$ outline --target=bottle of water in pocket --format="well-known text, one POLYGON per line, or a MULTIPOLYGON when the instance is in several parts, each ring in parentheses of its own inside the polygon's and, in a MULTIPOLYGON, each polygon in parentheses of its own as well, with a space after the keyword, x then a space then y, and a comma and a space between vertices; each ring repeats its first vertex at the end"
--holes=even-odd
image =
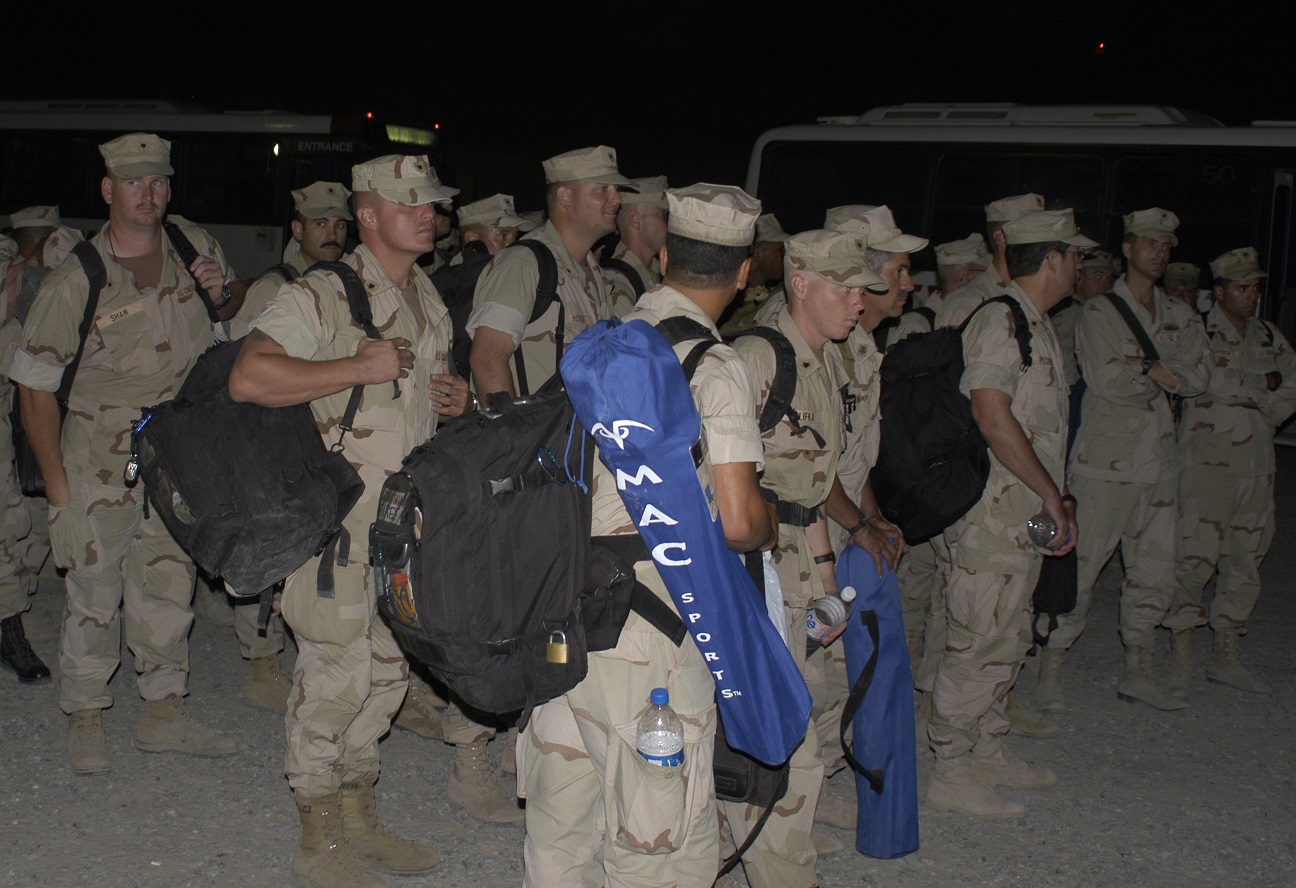
POLYGON ((682 722, 669 704, 669 694, 666 688, 654 688, 651 693, 652 705, 639 722, 636 743, 639 754, 651 764, 667 767, 679 767, 684 762, 682 722))
POLYGON ((807 655, 812 654, 823 645, 823 640, 839 627, 845 624, 851 611, 853 602, 856 596, 856 590, 851 586, 846 586, 839 592, 827 592, 824 597, 816 601, 813 606, 807 613, 807 655))

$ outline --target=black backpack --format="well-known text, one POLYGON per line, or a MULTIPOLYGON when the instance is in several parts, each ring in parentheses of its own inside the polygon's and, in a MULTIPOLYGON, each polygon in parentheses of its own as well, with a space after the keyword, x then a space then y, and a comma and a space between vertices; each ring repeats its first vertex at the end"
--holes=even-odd
MULTIPOLYGON (((568 691, 587 675, 587 652, 613 648, 631 608, 679 645, 687 632, 674 611, 634 579, 633 562, 649 558, 639 535, 591 538, 590 481, 596 446, 577 421, 557 375, 535 394, 513 400, 494 392, 485 408, 445 425, 432 440, 414 449, 384 485, 370 536, 370 558, 377 576, 379 610, 408 656, 422 663, 472 708, 489 713, 522 712, 524 721, 533 707, 568 691)), ((683 365, 687 378, 711 340, 698 344, 683 365)), ((696 337, 664 325, 660 331, 673 343, 696 337)))
MULTIPOLYGON (((230 400, 227 378, 244 340, 216 344, 199 358, 174 399, 143 410, 141 419, 132 424, 132 456, 125 473, 129 484, 136 474, 144 480, 148 500, 176 540, 205 572, 225 579, 236 596, 260 595, 345 533, 340 524, 362 494, 365 486, 338 446, 326 450, 308 404, 271 408, 230 400)), ((363 283, 349 265, 319 262, 313 269, 331 270, 343 280, 352 316, 370 338, 382 338, 373 323, 363 283)), ((355 387, 340 426, 343 435, 351 429, 364 387, 355 387)), ((332 572, 321 570, 326 585, 332 572)))
MULTIPOLYGON (((456 265, 447 265, 437 269, 431 278, 450 314, 453 326, 452 343, 453 371, 468 379, 471 342, 466 326, 473 307, 473 298, 477 282, 492 258, 480 242, 469 242, 463 249, 464 261, 456 265)), ((504 249, 518 248, 530 251, 536 260, 539 274, 533 309, 527 321, 528 325, 541 317, 557 298, 557 264, 551 251, 538 240, 519 240, 504 249)), ((531 394, 520 343, 514 354, 519 396, 531 394)), ((559 315, 555 330, 556 362, 561 358, 564 345, 565 309, 560 300, 559 315)))
POLYGON ((609 252, 600 261, 600 266, 605 269, 616 271, 626 278, 632 289, 634 299, 636 303, 646 290, 645 283, 636 269, 626 260, 614 258, 609 252))
POLYGON ((972 416, 970 401, 958 388, 964 370, 963 331, 974 315, 988 304, 1001 303, 1009 306, 1024 369, 1031 366, 1030 328, 1025 313, 1016 301, 1005 293, 978 306, 958 328, 944 327, 894 343, 887 352, 881 367, 880 448, 870 479, 882 513, 902 530, 907 541, 917 543, 936 535, 962 517, 981 497, 991 467, 986 443, 972 416))

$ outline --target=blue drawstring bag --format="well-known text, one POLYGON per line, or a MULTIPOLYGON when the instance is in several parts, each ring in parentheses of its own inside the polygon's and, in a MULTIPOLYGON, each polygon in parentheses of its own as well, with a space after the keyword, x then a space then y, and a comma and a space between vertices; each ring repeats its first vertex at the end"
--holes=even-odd
POLYGON ((857 592, 847 629, 842 636, 851 690, 843 712, 841 730, 843 751, 855 774, 858 805, 856 849, 869 857, 888 859, 910 854, 919 848, 918 809, 912 672, 906 645, 898 584, 894 571, 888 567, 879 579, 871 554, 852 543, 843 550, 835 569, 840 589, 852 585, 857 592), (848 723, 853 730, 853 747, 845 742, 848 723))
POLYGON ((600 321, 572 340, 561 361, 561 374, 577 417, 597 443, 601 460, 616 477, 620 494, 685 624, 712 671, 729 746, 773 767, 787 760, 806 734, 811 700, 801 673, 767 615, 764 601, 738 554, 727 548, 712 490, 700 480, 698 459, 705 459, 701 422, 680 363, 666 339, 647 322, 600 321))

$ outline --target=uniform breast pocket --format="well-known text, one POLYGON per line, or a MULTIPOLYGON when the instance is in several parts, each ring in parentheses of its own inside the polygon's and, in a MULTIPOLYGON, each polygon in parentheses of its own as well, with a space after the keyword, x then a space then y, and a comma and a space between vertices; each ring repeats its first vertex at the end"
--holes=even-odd
POLYGON ((149 308, 141 300, 111 311, 96 318, 95 329, 104 349, 110 357, 113 371, 126 375, 147 375, 157 372, 160 366, 158 331, 149 308))

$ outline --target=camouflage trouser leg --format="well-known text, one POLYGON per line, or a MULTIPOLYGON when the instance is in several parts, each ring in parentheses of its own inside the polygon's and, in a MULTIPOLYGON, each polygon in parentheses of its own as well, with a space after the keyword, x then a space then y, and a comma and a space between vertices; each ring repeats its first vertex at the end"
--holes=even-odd
POLYGON ((1260 592, 1259 569, 1272 541, 1274 523, 1273 474, 1243 477, 1186 469, 1179 484, 1180 545, 1175 580, 1175 594, 1163 625, 1171 629, 1190 629, 1207 625, 1207 611, 1202 597, 1206 585, 1218 569, 1216 588, 1210 607, 1209 625, 1219 630, 1244 631, 1260 592))
POLYGON ((259 633, 257 622, 262 600, 258 597, 235 599, 234 616, 235 633, 239 643, 240 653, 244 659, 258 659, 275 656, 284 650, 285 645, 281 612, 282 592, 275 592, 265 634, 259 633))
MULTIPOLYGON (((529 888, 570 888, 577 885, 616 888, 710 888, 720 863, 712 761, 716 715, 714 682, 691 638, 678 647, 632 612, 616 648, 590 655, 588 677, 565 695, 537 707, 519 741, 519 794, 527 798, 523 885, 529 888), (636 751, 637 728, 655 686, 669 689, 671 705, 684 723, 684 764, 678 769, 647 764, 636 751)), ((636 576, 660 596, 666 594, 656 572, 639 564, 636 576)))
POLYGON ((463 711, 452 698, 448 705, 442 723, 444 742, 454 745, 466 745, 476 743, 487 742, 496 736, 496 730, 494 726, 479 723, 463 711))
POLYGON ((1005 714, 1005 697, 1015 681, 1029 649, 1032 592, 1042 564, 1037 560, 1028 573, 973 571, 954 564, 947 590, 948 614, 948 641, 935 676, 928 736, 938 758, 950 760, 967 754, 979 743, 1003 737, 1011 725, 1005 714))
POLYGON ((0 402, 0 409, 5 421, 0 424, 0 466, 0 529, 0 620, 25 611, 29 605, 28 594, 33 590, 35 579, 30 570, 26 558, 29 540, 32 535, 32 520, 26 499, 21 495, 12 463, 12 445, 9 435, 7 402, 0 402))
MULTIPOLYGON (((743 859, 743 868, 751 888, 808 888, 818 884, 815 872, 817 858, 811 836, 816 808, 824 777, 824 767, 820 757, 819 737, 815 722, 811 720, 804 740, 791 757, 788 790, 775 808, 758 837, 743 859)), ((752 805, 722 801, 721 812, 727 826, 725 853, 730 854, 744 841, 765 809, 752 805)), ((784 607, 788 627, 795 633, 794 658, 804 661, 804 644, 800 640, 805 624, 807 607, 784 607)), ((840 705, 836 714, 840 720, 840 705)))
POLYGON ((1119 543, 1126 572, 1120 597, 1120 625, 1122 638, 1128 647, 1150 644, 1168 608, 1173 592, 1177 526, 1177 477, 1147 485, 1099 480, 1077 475, 1069 480, 1069 489, 1078 499, 1077 516, 1079 535, 1077 550, 1078 592, 1074 613, 1060 616, 1058 628, 1050 635, 1050 645, 1068 650, 1083 631, 1096 580, 1119 543))
POLYGON ((283 597, 284 618, 295 634, 298 648, 286 718, 287 744, 285 767, 291 788, 309 797, 336 793, 343 783, 378 777, 379 770, 378 739, 386 734, 408 688, 408 665, 385 623, 376 616, 369 566, 352 560, 346 567, 335 567, 335 598, 321 598, 317 592, 317 556, 288 578, 283 597))
POLYGON ((801 669, 812 698, 811 718, 818 738, 825 779, 841 770, 845 765, 840 735, 841 717, 849 691, 849 687, 843 643, 838 639, 829 647, 820 649, 806 659, 801 669))
POLYGON ((51 549, 49 540, 46 513, 49 505, 43 497, 24 497, 23 501, 31 518, 32 528, 31 532, 19 541, 18 549, 23 566, 21 586, 25 595, 30 596, 36 593, 39 583, 39 576, 49 558, 51 549))
POLYGON ((192 622, 191 604, 196 568, 155 515, 145 518, 131 491, 75 482, 68 506, 51 510, 51 540, 56 561, 68 569, 66 580, 67 595, 60 649, 60 704, 65 712, 108 707, 113 701, 106 684, 118 665, 120 638, 119 610, 124 614, 126 641, 135 658, 138 690, 146 701, 187 693, 188 663, 188 635, 192 622))
POLYGON ((948 547, 941 535, 908 548, 901 561, 897 576, 900 587, 905 632, 924 632, 923 657, 913 668, 915 689, 930 691, 937 666, 946 643, 946 614, 945 597, 946 577, 950 568, 948 547))

